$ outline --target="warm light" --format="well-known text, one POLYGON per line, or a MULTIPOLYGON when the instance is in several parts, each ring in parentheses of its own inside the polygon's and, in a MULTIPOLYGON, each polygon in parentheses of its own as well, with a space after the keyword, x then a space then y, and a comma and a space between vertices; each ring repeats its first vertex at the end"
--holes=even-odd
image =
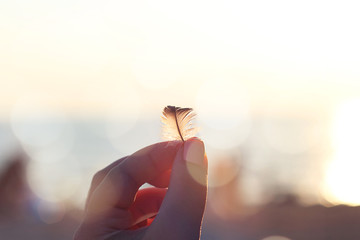
POLYGON ((216 148, 225 149, 232 148, 241 144, 245 140, 249 133, 251 126, 249 99, 246 93, 246 88, 242 86, 241 82, 237 79, 229 79, 225 77, 207 81, 200 89, 198 94, 196 107, 198 115, 199 124, 202 136, 206 142, 216 148))
POLYGON ((360 181, 360 176, 359 172, 360 166, 360 153, 359 149, 360 145, 360 99, 354 99, 341 104, 337 110, 334 120, 333 131, 333 142, 335 149, 335 154, 334 158, 328 167, 326 175, 326 187, 324 191, 324 195, 329 201, 337 203, 344 203, 354 205, 360 205, 360 193, 358 190, 358 185, 360 181))
POLYGON ((67 119, 64 113, 57 108, 56 104, 54 104, 54 98, 49 95, 39 92, 37 93, 33 93, 26 95, 21 98, 14 104, 11 115, 11 123, 13 132, 22 144, 37 147, 44 147, 52 144, 61 138, 67 127, 67 119))
POLYGON ((53 162, 65 158, 71 152, 75 139, 75 135, 73 127, 68 118, 63 112, 58 109, 56 104, 54 104, 54 98, 41 92, 37 93, 30 93, 19 99, 12 109, 11 122, 12 130, 26 152, 33 160, 41 162, 53 162))
POLYGON ((270 147, 277 151, 289 154, 296 154, 304 152, 308 150, 312 147, 318 142, 322 132, 322 126, 320 123, 313 120, 305 119, 291 119, 275 118, 273 117, 268 119, 263 123, 262 128, 264 136, 268 143, 270 147))
MULTIPOLYGON (((353 0, 343 5, 341 1, 233 1, 192 1, 142 0, 138 2, 111 0, 105 1, 0 1, 0 121, 10 121, 14 134, 32 160, 29 172, 30 184, 37 195, 50 201, 74 198, 74 191, 79 193, 77 179, 82 174, 79 168, 68 179, 75 181, 74 187, 62 179, 67 178, 73 155, 87 167, 129 154, 159 140, 160 124, 158 120, 162 108, 168 104, 194 108, 198 115, 199 134, 210 148, 230 153, 248 140, 255 143, 254 148, 244 147, 246 157, 269 161, 276 151, 288 154, 300 154, 309 150, 319 153, 317 145, 321 140, 321 121, 285 125, 280 118, 294 112, 305 117, 310 111, 318 113, 343 97, 359 96, 360 82, 359 58, 360 54, 360 31, 356 31, 360 21, 359 2, 353 0), (264 131, 257 132, 260 116, 271 110, 276 121, 265 120, 264 131), (77 131, 85 126, 86 134, 77 131), (150 115, 157 118, 150 123, 150 115), (261 143, 267 141, 271 149, 261 143), (79 121, 82 126, 71 125, 79 121)), ((334 143, 336 154, 326 176, 326 197, 333 201, 357 204, 360 200, 355 190, 359 157, 359 101, 353 101, 342 106, 337 113, 334 125, 334 143)), ((245 195, 260 199, 260 180, 253 178, 244 183, 250 191, 245 195)), ((0 128, 0 148, 9 150, 6 142, 10 139, 0 128)), ((209 157, 209 165, 216 161, 209 157)), ((259 160, 259 164, 269 164, 259 160)))
POLYGON ((238 163, 236 158, 232 158, 228 156, 217 157, 213 156, 209 165, 210 178, 209 179, 209 186, 214 187, 220 187, 228 184, 235 179, 241 174, 240 172, 240 168, 239 163, 238 163))
POLYGON ((160 120, 153 120, 150 125, 147 121, 138 121, 134 126, 131 131, 125 133, 119 137, 115 138, 109 138, 111 145, 121 153, 126 155, 131 154, 140 149, 146 146, 154 143, 159 141, 161 131, 161 127, 160 120))
MULTIPOLYGON (((85 106, 92 106, 94 110, 98 108, 96 116, 93 120, 96 120, 98 124, 95 126, 90 122, 91 127, 88 129, 97 135, 106 139, 116 139, 128 132, 134 127, 138 119, 142 109, 142 99, 134 87, 120 79, 114 78, 110 78, 101 85, 95 84, 89 84, 87 88, 85 89, 81 100, 85 106)), ((91 117, 95 113, 91 110, 87 112, 91 117)))

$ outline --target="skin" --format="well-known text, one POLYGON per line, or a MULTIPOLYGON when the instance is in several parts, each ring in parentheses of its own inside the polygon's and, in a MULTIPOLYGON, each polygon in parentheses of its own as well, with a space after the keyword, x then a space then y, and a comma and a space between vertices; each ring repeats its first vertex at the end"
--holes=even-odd
POLYGON ((134 239, 146 240, 151 239, 163 240, 167 239, 178 240, 199 240, 202 221, 206 201, 207 187, 207 159, 205 154, 195 155, 198 159, 187 161, 187 150, 191 143, 203 144, 199 139, 193 138, 184 143, 175 141, 157 143, 144 148, 129 156, 119 159, 95 174, 92 181, 87 200, 84 218, 74 237, 75 240, 105 239, 111 240, 134 239), (150 183, 154 188, 139 189, 144 183, 150 183))

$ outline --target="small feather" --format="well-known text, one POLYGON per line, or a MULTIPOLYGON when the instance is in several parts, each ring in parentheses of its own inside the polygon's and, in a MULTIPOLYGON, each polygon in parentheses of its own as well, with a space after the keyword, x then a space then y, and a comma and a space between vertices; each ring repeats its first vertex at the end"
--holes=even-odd
POLYGON ((194 113, 192 108, 183 108, 172 106, 168 106, 164 108, 162 117, 163 129, 162 128, 163 137, 167 140, 179 140, 184 141, 195 136, 197 132, 197 129, 193 127, 193 122, 195 118, 196 114, 194 113))

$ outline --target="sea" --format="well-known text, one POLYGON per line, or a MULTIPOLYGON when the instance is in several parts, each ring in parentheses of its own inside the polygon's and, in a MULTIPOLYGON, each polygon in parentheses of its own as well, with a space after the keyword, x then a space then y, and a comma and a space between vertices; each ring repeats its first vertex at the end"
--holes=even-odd
MULTIPOLYGON (((121 157, 128 155, 148 145, 161 141, 161 123, 159 119, 141 119, 134 122, 122 120, 108 122, 103 119, 91 118, 77 118, 64 121, 55 120, 44 122, 39 121, 17 122, 12 122, 4 120, 0 122, 0 174, 5 170, 12 158, 20 153, 24 153, 27 157, 27 167, 26 176, 30 187, 36 196, 45 201, 54 202, 71 202, 78 206, 83 206, 92 177, 95 173, 121 157)), ((324 160, 326 155, 321 149, 327 144, 325 135, 316 138, 314 143, 313 125, 306 122, 291 119, 279 120, 260 119, 254 121, 248 136, 229 148, 220 147, 215 145, 213 133, 207 128, 201 136, 205 142, 207 153, 209 161, 209 181, 210 187, 221 187, 236 178, 239 194, 245 203, 260 204, 279 193, 292 193, 303 196, 306 201, 316 201, 318 185, 315 184, 321 181, 324 160), (226 174, 220 174, 225 169, 226 174)), ((219 135, 214 138, 220 140, 227 137, 219 135)))

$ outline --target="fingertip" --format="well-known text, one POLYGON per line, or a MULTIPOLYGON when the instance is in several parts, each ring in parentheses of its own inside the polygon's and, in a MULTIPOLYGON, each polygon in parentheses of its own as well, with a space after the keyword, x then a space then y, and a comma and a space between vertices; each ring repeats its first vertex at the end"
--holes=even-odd
POLYGON ((184 153, 183 157, 185 161, 191 163, 202 166, 206 164, 205 157, 205 149, 204 142, 200 139, 195 137, 186 141, 184 147, 184 153))
POLYGON ((168 141, 164 142, 160 142, 155 144, 148 147, 147 151, 143 151, 143 153, 145 152, 151 156, 151 158, 156 159, 167 159, 167 161, 162 161, 165 162, 172 163, 177 153, 182 146, 182 142, 180 141, 168 141))
POLYGON ((165 144, 165 148, 172 148, 179 149, 181 146, 183 142, 180 140, 176 140, 172 141, 166 141, 159 144, 165 144))

